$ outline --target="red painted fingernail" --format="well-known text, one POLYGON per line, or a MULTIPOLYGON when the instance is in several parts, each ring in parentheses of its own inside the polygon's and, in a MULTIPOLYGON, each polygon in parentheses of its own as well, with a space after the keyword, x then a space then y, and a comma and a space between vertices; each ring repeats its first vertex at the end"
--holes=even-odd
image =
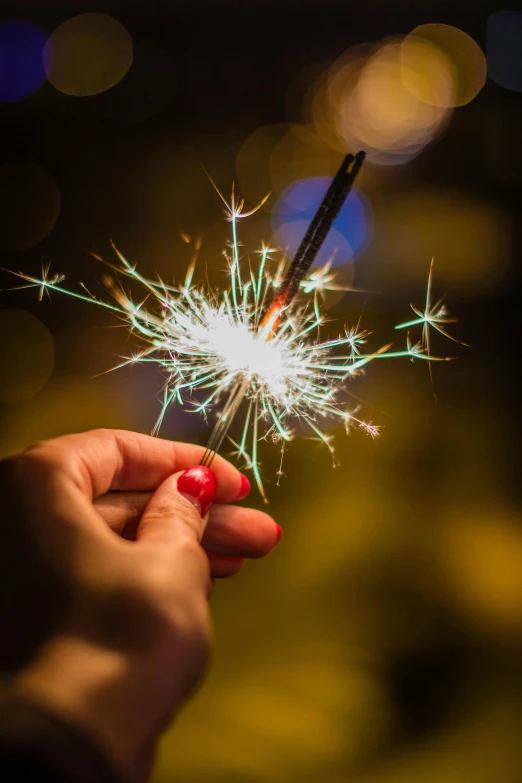
POLYGON ((277 533, 277 542, 279 542, 282 536, 283 530, 281 526, 280 525, 276 523, 277 533))
POLYGON ((243 474, 241 474, 241 484, 239 492, 235 499, 238 501, 246 498, 250 491, 251 487, 250 480, 243 474))
POLYGON ((196 466, 187 470, 180 475, 178 479, 177 486, 179 493, 193 504, 203 518, 207 513, 214 498, 215 490, 215 479, 213 474, 209 468, 202 466, 196 466))

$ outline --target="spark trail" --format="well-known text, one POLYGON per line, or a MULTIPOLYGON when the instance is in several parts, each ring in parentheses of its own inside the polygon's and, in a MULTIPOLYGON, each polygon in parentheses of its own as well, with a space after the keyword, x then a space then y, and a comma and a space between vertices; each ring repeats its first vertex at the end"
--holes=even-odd
POLYGON ((316 254, 351 186, 362 160, 348 157, 334 179, 286 275, 284 255, 264 244, 258 252, 256 262, 239 255, 238 222, 256 211, 244 212, 244 201, 236 201, 233 191, 230 205, 221 195, 231 227, 231 241, 224 251, 228 272, 228 284, 220 291, 193 282, 200 242, 193 243, 193 255, 183 281, 176 284, 145 277, 111 242, 117 261, 108 265, 115 275, 105 279, 113 301, 102 300, 83 287, 78 292, 64 287, 64 275, 52 274, 47 266, 38 277, 15 271, 25 284, 19 287, 37 287, 40 299, 53 290, 102 307, 118 317, 138 339, 142 347, 118 365, 153 364, 161 369, 165 377, 162 406, 153 433, 157 435, 169 406, 177 403, 207 418, 209 413, 218 410, 217 423, 207 444, 206 461, 220 448, 234 419, 238 430, 236 438, 228 437, 240 457, 253 474, 262 497, 266 500, 260 468, 259 442, 269 439, 284 445, 293 439, 295 422, 299 421, 334 454, 331 435, 324 430, 325 423, 337 419, 347 431, 357 426, 376 438, 379 428, 360 417, 357 406, 350 410, 345 400, 347 382, 376 359, 407 357, 432 361, 439 358, 431 355, 428 327, 447 323, 445 311, 430 305, 432 269, 428 280, 428 302, 425 313, 414 309, 418 319, 398 325, 397 329, 409 329, 405 347, 393 349, 393 344, 366 351, 369 334, 358 326, 346 327, 333 339, 322 340, 319 333, 326 320, 319 303, 324 290, 339 290, 329 262, 322 268, 312 267, 316 254), (410 329, 422 326, 420 342, 411 343, 410 329))

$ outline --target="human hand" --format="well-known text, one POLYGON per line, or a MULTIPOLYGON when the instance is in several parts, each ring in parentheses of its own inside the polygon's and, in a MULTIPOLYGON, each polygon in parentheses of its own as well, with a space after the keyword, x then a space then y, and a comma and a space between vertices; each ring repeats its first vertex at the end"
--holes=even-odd
POLYGON ((266 513, 227 504, 248 494, 248 483, 230 463, 216 456, 210 473, 205 467, 187 471, 201 459, 203 448, 123 431, 99 430, 43 442, 0 464, 1 529, 0 568, 1 587, 0 620, 8 635, 0 650, 0 667, 19 691, 90 732, 121 771, 132 780, 144 780, 149 773, 158 736, 201 677, 207 659, 210 636, 208 600, 212 587, 211 574, 222 577, 238 571, 245 557, 262 557, 279 541, 280 529, 266 513), (203 515, 214 498, 209 514, 203 515))

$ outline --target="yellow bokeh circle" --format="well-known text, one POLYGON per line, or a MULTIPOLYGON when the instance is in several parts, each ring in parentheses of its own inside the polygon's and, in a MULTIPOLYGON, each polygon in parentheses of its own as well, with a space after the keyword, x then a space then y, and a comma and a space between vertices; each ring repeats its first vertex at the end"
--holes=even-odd
POLYGON ((272 191, 273 185, 270 175, 270 159, 273 151, 294 125, 288 123, 278 123, 259 127, 250 134, 241 146, 236 158, 236 173, 241 195, 251 204, 259 203, 266 195, 272 191))
POLYGON ((428 103, 437 106, 455 107, 467 104, 479 93, 485 83, 487 75, 486 57, 479 46, 468 34, 453 26, 444 24, 425 24, 417 27, 404 39, 402 46, 402 54, 405 61, 415 61, 418 74, 416 78, 406 74, 405 83, 408 88, 428 103), (452 94, 445 89, 434 91, 430 98, 428 91, 424 90, 424 94, 419 95, 420 85, 429 73, 436 74, 438 81, 450 78, 453 82, 452 94))
POLYGON ((133 61, 133 45, 131 36, 123 25, 108 14, 98 13, 89 13, 76 16, 61 24, 51 35, 44 51, 44 61, 48 80, 60 91, 66 94, 76 96, 89 96, 104 92, 118 83, 128 71, 133 61))
POLYGON ((334 175, 342 161, 342 154, 327 146, 325 142, 310 128, 302 125, 293 125, 285 134, 275 146, 270 157, 270 173, 273 189, 276 193, 280 193, 294 181, 316 176, 334 175))
POLYGON ((315 132, 329 147, 340 151, 365 149, 371 162, 387 165, 401 164, 413 158, 445 128, 450 115, 450 105, 454 96, 453 64, 437 47, 428 42, 414 40, 405 50, 403 39, 393 39, 377 45, 362 45, 348 49, 313 86, 305 110, 312 120, 315 132))

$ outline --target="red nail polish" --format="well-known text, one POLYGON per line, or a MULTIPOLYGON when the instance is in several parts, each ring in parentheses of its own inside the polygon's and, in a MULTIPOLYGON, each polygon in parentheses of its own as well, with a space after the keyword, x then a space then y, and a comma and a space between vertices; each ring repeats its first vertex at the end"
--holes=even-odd
POLYGON ((282 527, 278 524, 276 522, 277 534, 277 543, 280 540, 283 532, 282 527))
POLYGON ((250 491, 251 487, 250 481, 248 479, 244 474, 241 474, 241 484, 239 492, 235 499, 237 501, 241 500, 247 497, 250 491))
POLYGON ((202 466, 194 466, 181 474, 178 479, 177 486, 179 493, 194 505, 202 517, 207 513, 214 498, 215 490, 215 479, 213 474, 209 468, 202 466))

